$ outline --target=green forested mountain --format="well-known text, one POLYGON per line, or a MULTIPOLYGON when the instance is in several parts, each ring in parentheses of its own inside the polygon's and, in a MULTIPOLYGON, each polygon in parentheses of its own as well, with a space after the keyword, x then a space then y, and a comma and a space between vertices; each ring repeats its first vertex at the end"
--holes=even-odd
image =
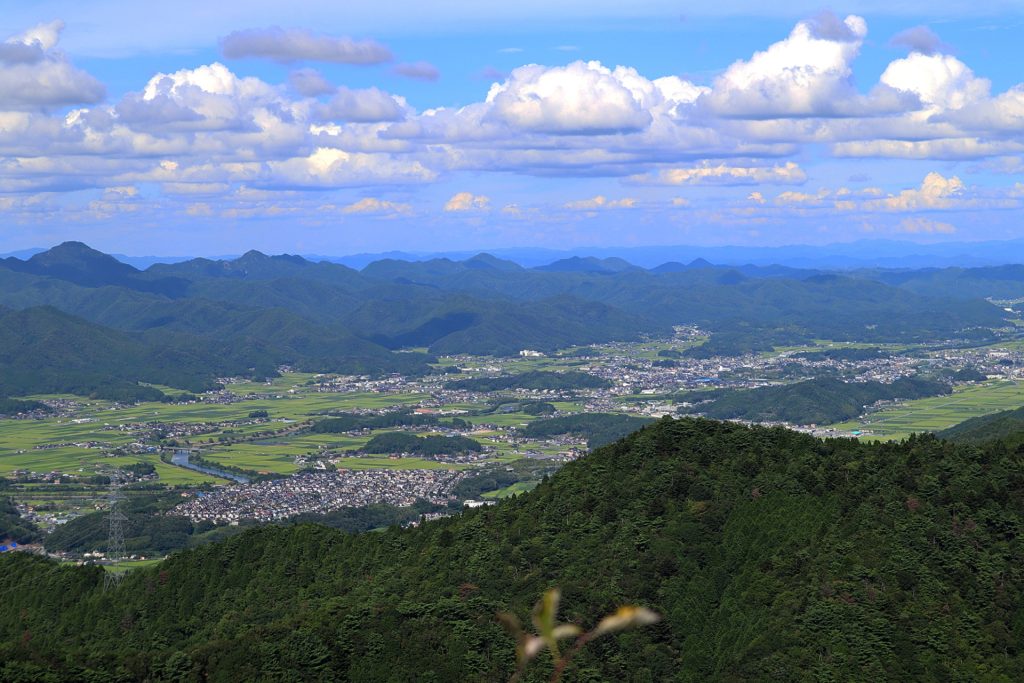
POLYGON ((137 384, 144 381, 198 392, 212 387, 216 377, 242 375, 275 375, 277 366, 286 363, 301 369, 372 374, 386 371, 421 372, 426 368, 423 354, 396 354, 345 332, 312 327, 285 310, 247 311, 217 323, 207 335, 190 334, 182 329, 127 332, 94 324, 47 306, 14 311, 0 306, 0 397, 48 393, 73 393, 117 400, 158 400, 162 392, 137 384))
MULTIPOLYGON (((94 322, 127 330, 173 330, 223 338, 223 331, 233 331, 253 316, 292 315, 286 328, 306 338, 336 337, 330 343, 344 355, 359 355, 334 343, 344 332, 351 346, 354 337, 383 347, 426 346, 436 353, 465 352, 506 355, 528 347, 549 350, 573 344, 637 338, 643 332, 669 333, 669 328, 596 301, 554 293, 528 301, 496 300, 494 293, 472 296, 401 278, 394 282, 365 276, 341 265, 323 262, 314 264, 294 256, 268 256, 251 251, 235 261, 194 260, 170 265, 158 264, 139 274, 136 279, 144 283, 172 281, 179 284, 174 292, 153 290, 147 285, 118 285, 116 278, 98 276, 86 286, 80 277, 65 277, 65 270, 45 271, 28 269, 17 259, 0 260, 0 303, 17 309, 48 304, 94 322)), ((62 246, 51 251, 82 255, 77 271, 85 271, 108 258, 83 246, 62 246)), ((478 257, 458 266, 468 273, 509 272, 478 257)), ((403 370, 401 359, 390 358, 395 370, 403 370)), ((387 365, 379 348, 377 365, 387 365)))
POLYGON ((512 354, 526 348, 548 351, 569 346, 668 334, 673 324, 696 324, 714 333, 702 353, 734 354, 778 344, 818 338, 865 341, 911 341, 984 337, 1003 324, 1004 311, 979 298, 937 297, 865 277, 782 270, 703 267, 646 271, 615 260, 579 260, 548 270, 526 269, 484 254, 464 261, 437 259, 422 262, 378 261, 359 271, 328 262, 313 263, 295 255, 268 256, 254 251, 234 260, 195 259, 175 264, 157 264, 142 272, 79 243, 67 243, 23 261, 13 258, 0 260, 0 305, 18 309, 48 305, 95 323, 125 331, 196 336, 250 349, 250 357, 237 359, 251 367, 287 362, 311 369, 349 371, 407 371, 424 360, 387 354, 387 349, 424 346, 434 353, 512 354))
POLYGON ((122 286, 128 289, 172 295, 179 294, 189 285, 186 281, 175 278, 164 278, 147 276, 135 268, 119 261, 115 258, 92 249, 80 242, 66 242, 51 249, 34 255, 25 261, 14 258, 0 259, 0 265, 15 271, 67 281, 87 287, 122 286))
POLYGON ((829 424, 854 418, 863 413, 865 407, 881 400, 912 399, 948 394, 952 390, 950 385, 942 382, 915 377, 900 379, 890 383, 873 382, 846 382, 830 378, 819 378, 790 384, 752 389, 699 393, 694 398, 710 399, 711 403, 698 403, 694 409, 709 417, 717 419, 740 419, 752 421, 780 421, 795 424, 829 424))
POLYGON ((939 433, 940 437, 958 441, 976 443, 998 438, 1014 445, 1024 442, 1024 407, 1015 409, 998 412, 969 419, 939 433))
POLYGON ((654 273, 609 260, 572 262, 549 271, 525 269, 486 255, 460 262, 441 259, 423 262, 381 261, 358 271, 336 264, 250 252, 232 261, 193 260, 140 271, 79 243, 66 243, 25 260, 0 259, 0 303, 34 320, 34 324, 7 330, 2 355, 11 370, 0 379, 0 395, 63 391, 142 399, 137 382, 150 382, 197 390, 221 375, 271 375, 282 363, 307 371, 368 374, 425 372, 428 355, 391 352, 402 347, 425 347, 434 353, 514 354, 525 348, 549 351, 570 346, 669 334, 671 325, 691 322, 712 330, 711 341, 690 351, 696 355, 737 354, 815 338, 898 341, 985 337, 1003 323, 1001 310, 981 299, 934 299, 868 279, 822 274, 752 276, 733 270, 705 267, 654 273), (74 347, 59 340, 81 334, 84 342, 74 347))
POLYGON ((909 291, 868 278, 824 273, 817 274, 750 271, 750 275, 728 268, 700 268, 658 273, 628 268, 612 272, 567 272, 479 270, 443 258, 431 261, 407 263, 394 260, 367 266, 362 274, 388 282, 411 282, 478 297, 504 297, 519 301, 534 301, 558 295, 599 302, 661 325, 695 323, 729 337, 749 330, 756 335, 784 330, 790 337, 889 341, 954 337, 967 328, 1000 326, 1003 313, 979 298, 939 298, 909 291))
MULTIPOLYGON (((415 529, 349 536, 317 525, 266 527, 174 556, 160 566, 134 571, 117 590, 103 592, 100 568, 65 566, 21 553, 0 555, 0 678, 7 680, 210 680, 501 681, 512 673, 514 643, 495 622, 495 612, 509 609, 524 619, 541 592, 554 585, 563 588, 563 619, 589 624, 621 603, 646 605, 664 615, 659 625, 592 642, 566 675, 566 681, 1014 681, 1024 679, 1024 545, 1024 454, 999 444, 957 444, 926 436, 888 445, 817 439, 782 429, 752 428, 710 421, 665 419, 566 467, 531 493, 415 529)), ((547 680, 546 663, 537 662, 526 680, 547 680)))
POLYGON ((434 353, 472 353, 486 355, 513 355, 524 349, 552 351, 572 345, 636 339, 644 332, 668 335, 671 328, 596 301, 563 295, 524 302, 490 296, 487 300, 456 292, 440 292, 419 293, 414 289, 406 299, 374 297, 346 317, 346 324, 368 336, 372 340, 389 348, 424 346, 434 353))
POLYGON ((862 271, 860 274, 916 293, 960 299, 982 298, 1013 299, 1024 297, 1024 266, 1017 263, 997 266, 966 268, 961 267, 862 271))
POLYGON ((571 272, 594 273, 615 273, 637 268, 623 259, 615 257, 606 258, 584 257, 573 256, 568 258, 558 260, 547 265, 536 267, 535 270, 543 272, 571 272))
POLYGON ((194 390, 209 388, 214 376, 212 367, 197 349, 150 345, 131 335, 92 324, 48 307, 42 307, 16 311, 0 307, 0 396, 67 392, 122 400, 159 399, 163 394, 155 389, 138 385, 139 380, 194 390))

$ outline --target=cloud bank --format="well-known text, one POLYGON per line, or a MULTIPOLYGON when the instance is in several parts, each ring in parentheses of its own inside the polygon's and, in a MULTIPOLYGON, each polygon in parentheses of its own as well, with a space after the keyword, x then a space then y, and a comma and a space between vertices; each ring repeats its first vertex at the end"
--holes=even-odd
MULTIPOLYGON (((819 189, 811 159, 896 159, 963 162, 1018 169, 1024 153, 1024 83, 998 92, 925 27, 913 27, 893 37, 891 44, 910 51, 888 63, 875 83, 857 85, 854 66, 870 32, 863 17, 820 14, 798 22, 776 42, 735 61, 706 85, 672 74, 643 74, 636 68, 562 56, 564 65, 525 64, 501 75, 466 106, 417 109, 401 95, 376 87, 352 88, 335 84, 308 64, 393 65, 395 55, 380 42, 277 27, 232 32, 220 41, 224 59, 261 58, 292 67, 280 83, 238 75, 229 64, 218 61, 154 75, 115 101, 108 101, 103 83, 75 65, 60 48, 61 21, 31 27, 0 42, 0 188, 0 209, 26 217, 51 205, 61 193, 93 192, 78 208, 95 218, 151 209, 199 217, 310 214, 325 206, 340 216, 483 213, 494 203, 507 208, 490 216, 545 216, 530 209, 547 207, 551 217, 612 209, 688 207, 673 214, 691 219, 703 210, 697 190, 735 190, 730 205, 704 218, 768 219, 786 212, 882 215, 1020 207, 1021 196, 995 188, 978 188, 951 171, 920 173, 893 190, 819 189), (545 197, 542 206, 528 207, 522 197, 500 197, 486 184, 475 194, 447 186, 428 201, 387 199, 389 191, 488 177, 593 179, 630 187, 629 198, 612 188, 545 197), (351 188, 375 197, 324 200, 323 195, 351 188), (135 190, 111 194, 110 187, 135 190)), ((430 83, 441 76, 432 63, 416 61, 394 64, 392 72, 430 83)), ((947 222, 929 218, 934 223, 892 223, 894 229, 921 234, 948 234, 947 222)))

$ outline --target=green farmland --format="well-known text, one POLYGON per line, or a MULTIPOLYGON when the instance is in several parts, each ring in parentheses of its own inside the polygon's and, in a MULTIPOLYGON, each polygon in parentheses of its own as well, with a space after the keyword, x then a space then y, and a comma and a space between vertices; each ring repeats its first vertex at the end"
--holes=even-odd
POLYGON ((207 403, 182 404, 144 403, 129 407, 120 407, 107 402, 64 396, 40 396, 32 398, 45 399, 61 398, 76 400, 81 404, 71 417, 57 417, 38 420, 0 419, 0 476, 7 476, 16 470, 26 469, 40 472, 93 473, 107 465, 110 469, 138 462, 151 462, 156 466, 161 481, 170 485, 206 483, 217 480, 204 474, 164 464, 154 455, 131 455, 112 457, 104 453, 113 448, 124 447, 137 439, 130 431, 118 431, 117 426, 155 422, 193 424, 244 421, 252 411, 267 410, 272 422, 243 425, 190 437, 191 445, 211 449, 209 459, 243 468, 285 473, 298 469, 292 462, 294 456, 316 451, 322 446, 347 449, 357 447, 367 440, 336 435, 303 434, 295 438, 257 435, 268 431, 291 430, 309 420, 311 415, 331 410, 373 409, 416 404, 425 398, 423 394, 335 393, 316 393, 301 390, 304 381, 313 376, 288 374, 271 384, 257 383, 232 384, 230 390, 241 395, 266 393, 278 396, 227 404, 207 403), (73 445, 97 442, 104 446, 89 448, 73 445), (220 445, 224 440, 244 442, 220 445), (258 437, 265 443, 250 442, 258 437))
POLYGON ((487 499, 501 499, 513 496, 530 491, 538 485, 539 481, 520 481, 503 488, 494 491, 490 491, 482 494, 482 498, 487 499))
POLYGON ((971 418, 1024 406, 1024 383, 1009 380, 959 387, 950 395, 907 401, 868 415, 860 419, 832 425, 835 429, 846 431, 861 430, 865 432, 865 438, 888 440, 904 438, 912 433, 940 431, 971 418))

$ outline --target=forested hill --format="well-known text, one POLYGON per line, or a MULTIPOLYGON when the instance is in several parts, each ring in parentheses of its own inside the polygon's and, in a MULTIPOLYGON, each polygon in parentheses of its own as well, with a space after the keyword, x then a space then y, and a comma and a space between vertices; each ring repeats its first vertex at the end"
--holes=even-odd
POLYGON ((950 384, 917 377, 909 377, 886 383, 872 381, 855 383, 831 378, 820 378, 784 385, 719 392, 694 392, 693 398, 712 402, 698 404, 691 409, 714 419, 740 419, 758 422, 779 421, 794 424, 830 424, 854 418, 863 413, 865 408, 878 401, 898 399, 913 399, 948 394, 952 391, 950 384))
POLYGON ((977 443, 998 438, 1014 445, 1024 442, 1024 407, 972 418, 940 432, 941 437, 956 441, 977 443))
POLYGON ((397 354, 344 332, 312 326, 283 311, 270 311, 253 315, 235 315, 217 324, 234 326, 209 336, 177 331, 128 332, 95 324, 45 305, 15 311, 0 305, 0 398, 46 393, 72 393, 122 401, 161 400, 163 393, 138 382, 155 383, 193 391, 209 390, 219 376, 251 375, 264 376, 276 374, 277 365, 286 363, 313 370, 359 373, 401 372, 423 372, 426 367, 424 354, 397 354))
MULTIPOLYGON (((205 680, 504 681, 512 672, 514 643, 494 621, 498 610, 512 610, 524 618, 544 588, 562 587, 564 619, 588 624, 624 602, 645 605, 664 615, 659 625, 591 642, 569 670, 566 681, 1014 681, 1024 679, 1024 543, 1024 454, 996 444, 974 446, 918 436, 902 443, 870 444, 849 440, 818 440, 794 432, 709 421, 665 419, 567 466, 530 494, 415 529, 349 536, 318 526, 268 527, 177 555, 159 566, 131 573, 119 589, 104 593, 100 568, 64 566, 25 554, 0 557, 0 680, 205 680)), ((526 680, 545 681, 551 672, 539 661, 526 680)))
POLYGON ((26 260, 0 258, 0 305, 18 309, 49 305, 94 323, 129 332, 184 334, 238 343, 257 338, 272 359, 326 371, 353 356, 360 359, 348 369, 408 370, 406 361, 387 355, 385 349, 426 348, 437 354, 514 354, 523 349, 551 351, 570 346, 670 335, 672 325, 693 324, 714 333, 707 351, 741 352, 814 339, 892 342, 990 338, 993 329, 1005 326, 1005 312, 977 296, 952 300, 877 281, 871 277, 772 269, 732 269, 697 263, 683 269, 642 270, 615 259, 574 261, 549 269, 527 269, 483 254, 464 261, 438 259, 422 262, 380 260, 359 271, 329 262, 315 263, 294 255, 267 256, 253 250, 234 260, 195 259, 175 264, 156 264, 142 272, 80 243, 66 243, 26 260))

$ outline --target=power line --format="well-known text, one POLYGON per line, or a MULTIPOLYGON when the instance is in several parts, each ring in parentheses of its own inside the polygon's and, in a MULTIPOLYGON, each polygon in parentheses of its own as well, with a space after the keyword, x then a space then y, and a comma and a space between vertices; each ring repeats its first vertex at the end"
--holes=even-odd
POLYGON ((118 571, 120 563, 125 557, 125 547, 124 524, 128 518, 119 510, 119 504, 123 499, 120 490, 120 482, 116 474, 111 479, 111 486, 109 495, 108 528, 108 538, 105 556, 109 566, 104 575, 104 590, 118 586, 124 575, 124 571, 118 571))

